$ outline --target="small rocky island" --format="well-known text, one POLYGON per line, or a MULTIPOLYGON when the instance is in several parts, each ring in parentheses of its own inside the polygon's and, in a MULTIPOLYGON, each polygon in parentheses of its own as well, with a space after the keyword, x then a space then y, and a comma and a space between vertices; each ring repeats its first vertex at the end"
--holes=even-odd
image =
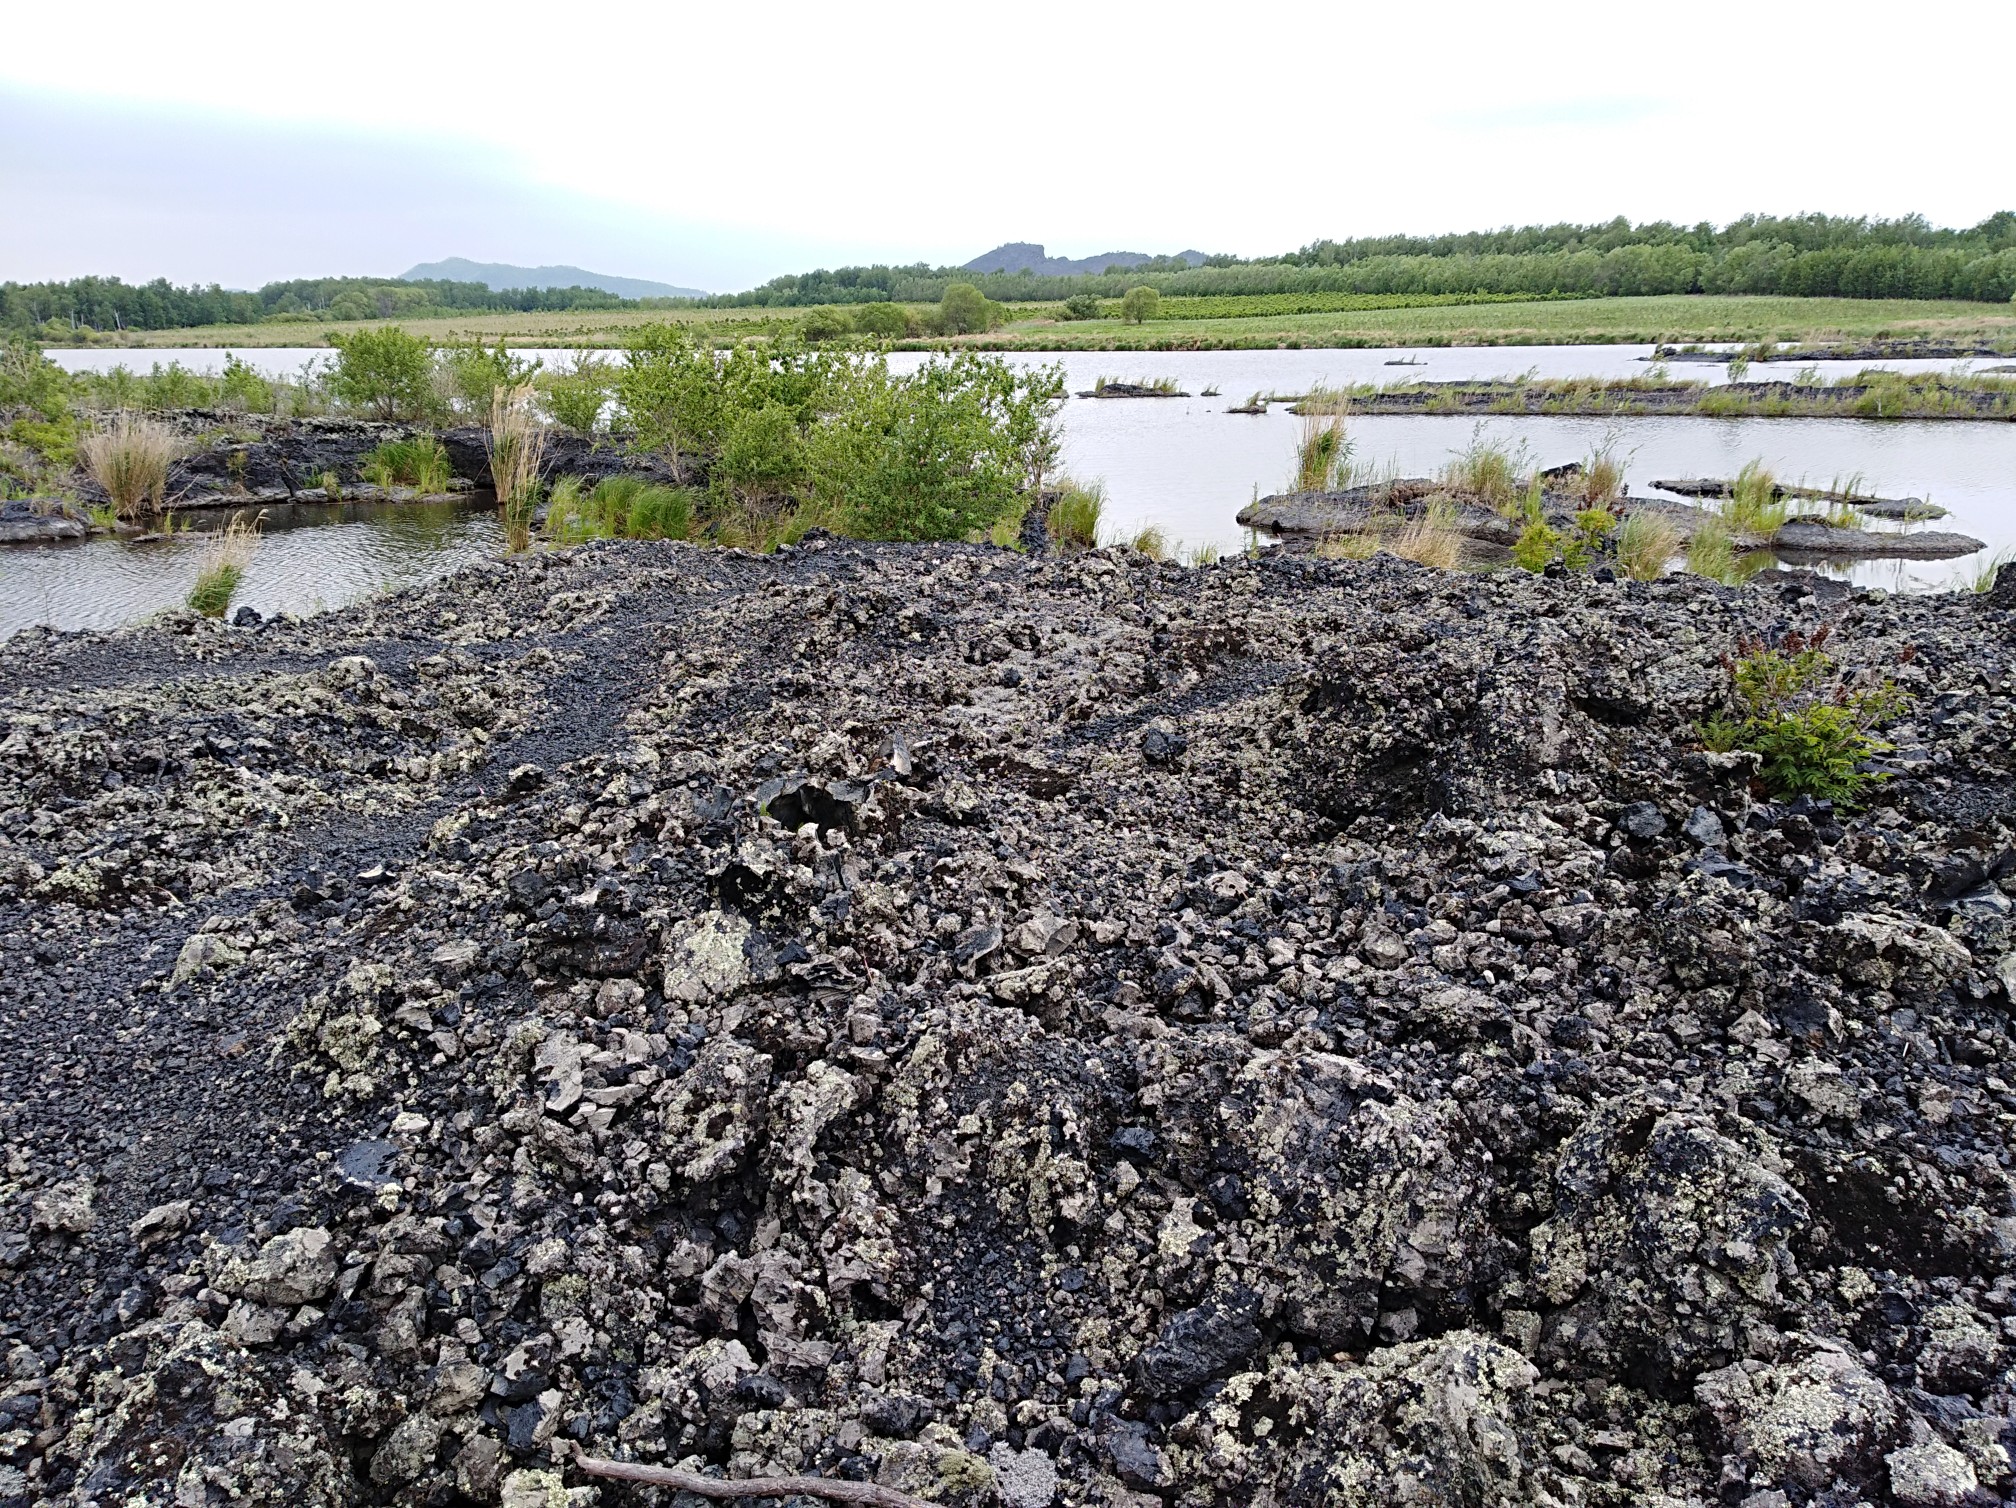
POLYGON ((25 1505, 693 1502, 600 1475, 611 1461, 730 1478, 788 1474, 950 1506, 1961 1504, 2007 1500, 2016 1432, 2016 1051, 2016 569, 1991 592, 1903 598, 1789 579, 1761 588, 1457 572, 1282 553, 1190 570, 1117 549, 1060 559, 971 546, 855 546, 815 534, 769 558, 669 543, 606 543, 534 555, 315 618, 239 628, 184 613, 112 635, 25 633, 0 649, 0 1503, 25 1505), (1828 652, 1897 692, 1863 804, 1772 797, 1755 754, 1704 749, 1740 641, 1826 629, 1828 652))

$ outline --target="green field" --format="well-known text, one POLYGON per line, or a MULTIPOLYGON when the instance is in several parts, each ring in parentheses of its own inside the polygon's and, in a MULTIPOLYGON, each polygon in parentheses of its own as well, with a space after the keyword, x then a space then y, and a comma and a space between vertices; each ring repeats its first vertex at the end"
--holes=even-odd
MULTIPOLYGON (((2016 305, 1933 301, 1695 295, 1452 304, 1207 318, 1182 317, 1180 299, 1165 300, 1168 317, 1130 326, 1115 319, 1061 321, 1055 305, 1007 305, 1008 324, 984 335, 899 342, 899 348, 926 349, 956 345, 995 350, 1173 350, 1230 348, 1619 343, 1780 340, 1802 342, 1890 338, 1959 341, 1991 340, 2016 348, 2016 305)), ((527 346, 621 347, 636 326, 672 321, 721 341, 776 334, 797 324, 807 309, 774 308, 479 313, 459 318, 393 322, 434 343, 476 337, 527 346)), ((134 332, 92 345, 146 347, 313 346, 373 322, 285 323, 134 332)))

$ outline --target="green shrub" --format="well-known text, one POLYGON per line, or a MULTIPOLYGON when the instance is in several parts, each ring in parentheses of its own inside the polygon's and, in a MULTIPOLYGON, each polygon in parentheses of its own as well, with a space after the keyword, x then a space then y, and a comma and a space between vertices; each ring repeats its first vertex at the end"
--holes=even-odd
POLYGON ((816 307, 807 313, 799 323, 799 335, 807 344, 824 342, 844 338, 853 333, 854 326, 844 311, 830 307, 816 307))
POLYGON ((1902 710, 1904 695, 1887 679, 1868 686, 1854 686, 1825 649, 1829 630, 1824 627, 1809 637, 1794 631, 1774 646, 1746 637, 1723 662, 1730 679, 1728 710, 1702 725, 1702 743, 1712 751, 1752 750, 1763 758, 1759 777, 1772 797, 1782 799, 1801 795, 1853 804, 1881 774, 1864 769, 1869 758, 1892 747, 1873 736, 1873 730, 1902 710))
POLYGON ((944 333, 957 334, 982 332, 997 327, 1002 318, 999 306, 989 301, 976 285, 964 282, 954 282, 946 286, 939 306, 939 320, 944 333))
POLYGON ((328 384, 339 402, 388 422, 424 417, 434 406, 431 351, 426 343, 395 326, 330 337, 340 353, 328 384))
POLYGON ((888 302, 873 302, 856 307, 853 314, 854 328, 858 333, 880 339, 902 339, 914 333, 911 315, 902 305, 888 302))
POLYGON ((272 413, 277 405, 274 384, 234 354, 226 353, 224 371, 218 385, 218 395, 222 406, 239 412, 256 413, 272 413))
POLYGON ((1060 318, 1069 321, 1078 321, 1095 319, 1101 317, 1102 307, 1101 300, 1092 293, 1079 293, 1065 299, 1060 309, 1060 318))
POLYGON ((718 496, 732 495, 746 503, 782 501, 801 489, 807 479, 804 439, 796 413, 784 404, 772 402, 753 409, 735 410, 725 427, 710 472, 710 481, 718 496))
POLYGON ((435 358, 451 392, 458 412, 479 417, 489 414, 497 390, 519 388, 533 379, 540 365, 535 359, 516 357, 509 352, 501 339, 493 346, 488 346, 479 338, 466 343, 453 344, 439 351, 435 358))
POLYGON ((542 382, 545 407, 557 424, 578 434, 591 435, 595 433, 611 393, 613 378, 608 365, 587 352, 577 352, 569 368, 547 375, 542 382))
POLYGON ((1128 289, 1121 299, 1121 317, 1126 323, 1139 324, 1157 318, 1160 304, 1160 294, 1155 288, 1143 285, 1128 289))

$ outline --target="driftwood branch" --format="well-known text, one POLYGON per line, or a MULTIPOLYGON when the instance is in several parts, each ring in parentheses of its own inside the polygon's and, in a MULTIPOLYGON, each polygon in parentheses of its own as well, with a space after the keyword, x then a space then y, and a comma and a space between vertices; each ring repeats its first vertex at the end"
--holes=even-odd
POLYGON ((809 1477, 773 1477, 738 1479, 715 1478, 672 1468, 590 1457, 576 1449, 575 1466, 589 1475, 667 1487, 714 1499, 781 1497, 798 1495, 815 1496, 837 1502, 869 1505, 873 1508, 942 1508, 938 1505, 873 1483, 809 1477))

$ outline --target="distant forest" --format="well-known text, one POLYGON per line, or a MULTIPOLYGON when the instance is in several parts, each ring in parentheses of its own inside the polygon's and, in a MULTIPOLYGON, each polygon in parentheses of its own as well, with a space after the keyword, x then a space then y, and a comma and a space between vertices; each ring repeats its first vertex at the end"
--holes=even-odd
POLYGON ((336 278, 272 283, 254 293, 95 278, 36 284, 0 283, 0 326, 53 336, 73 329, 154 329, 278 320, 417 318, 489 310, 535 311, 664 306, 720 308, 937 301, 950 282, 972 282, 998 302, 1049 302, 1086 292, 1110 298, 1144 282, 1167 296, 1296 293, 1580 295, 1737 294, 2006 301, 2016 298, 2016 212, 2002 211, 1967 229, 1938 228, 1916 215, 1893 220, 1820 216, 1746 217, 1724 227, 1618 220, 1596 225, 1560 224, 1428 237, 1396 236, 1317 241, 1279 257, 1075 277, 976 273, 924 265, 847 267, 779 277, 747 292, 695 300, 627 300, 587 288, 494 291, 480 283, 336 278))

